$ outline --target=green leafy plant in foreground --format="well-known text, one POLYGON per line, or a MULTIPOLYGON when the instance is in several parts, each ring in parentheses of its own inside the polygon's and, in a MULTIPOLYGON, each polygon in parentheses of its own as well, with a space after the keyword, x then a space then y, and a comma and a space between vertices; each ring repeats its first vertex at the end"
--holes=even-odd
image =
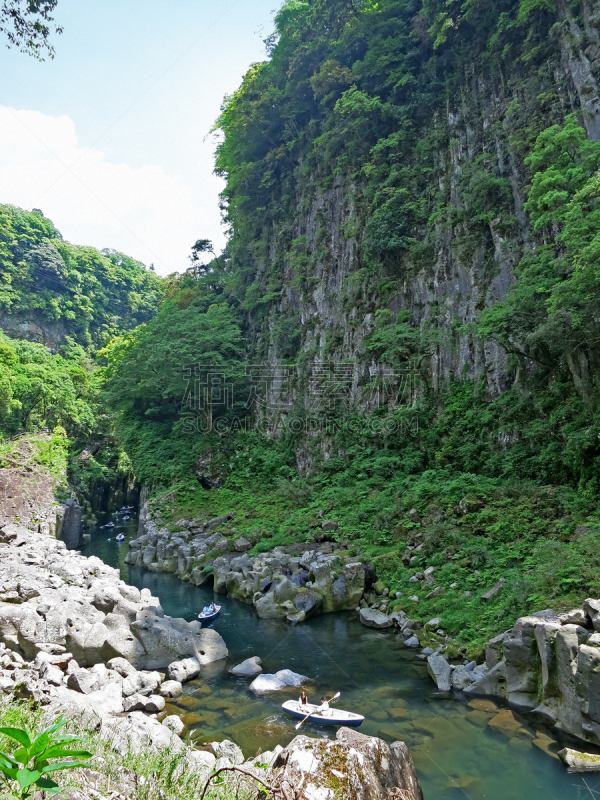
POLYGON ((71 746, 85 741, 81 737, 71 734, 56 734, 67 722, 61 717, 57 722, 43 730, 32 742, 29 733, 22 728, 0 727, 0 734, 17 742, 21 746, 11 755, 0 751, 0 776, 9 790, 9 797, 28 798, 31 793, 40 789, 53 794, 59 791, 59 785, 48 776, 52 773, 84 766, 86 762, 77 759, 89 759, 92 754, 85 750, 72 750, 71 746), (66 757, 70 760, 50 763, 51 759, 66 757))

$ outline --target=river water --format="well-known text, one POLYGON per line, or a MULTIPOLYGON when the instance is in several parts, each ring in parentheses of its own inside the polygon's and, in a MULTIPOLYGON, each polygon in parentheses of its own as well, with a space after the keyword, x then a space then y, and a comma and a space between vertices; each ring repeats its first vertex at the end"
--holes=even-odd
MULTIPOLYGON (((359 624, 354 613, 322 615, 294 628, 283 621, 258 619, 252 607, 220 595, 214 598, 223 608, 213 625, 225 639, 231 658, 226 666, 206 667, 201 678, 184 685, 184 694, 164 710, 180 715, 198 746, 217 739, 230 738, 242 748, 247 758, 280 744, 285 746, 295 735, 294 721, 279 710, 282 702, 295 694, 256 697, 248 690, 249 680, 229 676, 227 668, 251 656, 260 655, 265 673, 287 668, 310 677, 309 701, 341 691, 339 707, 365 715, 360 731, 389 741, 404 740, 411 749, 426 800, 575 800, 600 796, 600 777, 568 774, 554 753, 562 746, 538 721, 518 717, 490 700, 464 700, 439 696, 426 672, 425 664, 392 632, 369 629, 359 624)), ((194 587, 169 574, 153 573, 124 564, 128 539, 136 536, 137 524, 135 517, 121 527, 127 537, 123 545, 114 542, 114 530, 91 529, 92 543, 81 551, 86 555, 96 555, 106 563, 121 570, 122 579, 159 597, 166 614, 191 620, 213 597, 212 589, 194 587)), ((305 731, 310 736, 335 736, 335 732, 306 724, 305 731)), ((112 518, 103 514, 100 524, 112 518)))

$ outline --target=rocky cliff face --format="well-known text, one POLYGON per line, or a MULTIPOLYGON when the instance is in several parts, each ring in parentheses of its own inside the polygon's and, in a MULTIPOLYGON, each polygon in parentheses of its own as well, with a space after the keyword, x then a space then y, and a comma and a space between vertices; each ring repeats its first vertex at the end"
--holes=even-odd
POLYGON ((486 649, 487 674, 464 690, 466 694, 502 696, 514 707, 542 714, 552 725, 578 738, 594 744, 600 744, 600 601, 588 599, 582 608, 555 617, 551 612, 520 618, 512 629, 492 640, 486 649))
MULTIPOLYGON (((568 5, 560 3, 543 48, 528 60, 482 62, 481 52, 470 53, 465 42, 460 56, 440 67, 436 79, 448 81, 444 104, 414 110, 414 123, 432 152, 403 154, 389 164, 391 173, 424 158, 428 176, 423 186, 406 184, 405 191, 432 211, 427 224, 409 231, 419 244, 418 258, 406 252, 384 257, 379 263, 365 255, 365 231, 371 212, 365 193, 365 175, 336 172, 329 188, 324 188, 317 170, 308 175, 301 155, 289 180, 294 194, 286 220, 261 232, 261 242, 234 228, 234 262, 253 276, 251 287, 257 294, 278 288, 265 313, 250 312, 248 321, 256 358, 275 365, 295 359, 300 365, 290 373, 290 384, 274 379, 269 386, 267 404, 275 419, 294 403, 314 411, 322 400, 315 391, 328 364, 335 365, 338 383, 344 384, 344 402, 365 411, 375 404, 371 382, 376 373, 377 352, 365 350, 365 339, 373 333, 378 310, 407 311, 413 328, 433 332, 429 343, 408 366, 414 379, 405 398, 414 398, 421 380, 435 387, 454 376, 485 376, 490 394, 495 397, 514 380, 503 351, 493 342, 480 340, 468 326, 479 319, 482 310, 504 297, 525 249, 537 240, 524 209, 530 177, 525 161, 537 133, 575 111, 591 139, 600 139, 600 22, 595 4, 584 1, 577 16, 568 5), (295 326, 299 337, 291 345, 286 326, 295 326), (342 377, 338 369, 344 362, 349 366, 342 377)), ((394 185, 391 175, 382 175, 381 194, 385 194, 394 185)))
POLYGON ((53 474, 36 456, 39 447, 44 445, 48 437, 44 434, 39 435, 26 435, 19 438, 13 450, 5 458, 0 473, 0 526, 11 523, 16 523, 32 531, 49 534, 65 542, 69 549, 74 549, 79 546, 82 533, 82 514, 77 502, 69 497, 60 503, 56 500, 57 490, 62 487, 63 497, 65 492, 66 474, 60 475, 53 474))
POLYGON ((0 328, 11 337, 23 339, 45 345, 53 352, 64 342, 66 333, 65 326, 60 322, 50 322, 41 315, 32 311, 28 314, 0 316, 0 328))

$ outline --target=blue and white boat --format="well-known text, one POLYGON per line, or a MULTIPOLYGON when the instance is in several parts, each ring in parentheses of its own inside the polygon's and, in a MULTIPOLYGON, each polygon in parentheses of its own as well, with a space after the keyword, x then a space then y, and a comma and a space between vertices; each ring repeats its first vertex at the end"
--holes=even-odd
POLYGON ((282 709, 287 713, 299 719, 304 719, 308 714, 312 715, 307 719, 307 723, 314 723, 319 725, 332 726, 359 727, 365 719, 363 716, 354 713, 339 709, 330 708, 325 711, 321 711, 321 706, 308 703, 305 705, 301 705, 298 700, 289 700, 282 704, 282 709))
POLYGON ((208 621, 214 619, 219 613, 222 606, 216 605, 213 611, 210 607, 206 607, 201 611, 197 618, 201 621, 208 621))

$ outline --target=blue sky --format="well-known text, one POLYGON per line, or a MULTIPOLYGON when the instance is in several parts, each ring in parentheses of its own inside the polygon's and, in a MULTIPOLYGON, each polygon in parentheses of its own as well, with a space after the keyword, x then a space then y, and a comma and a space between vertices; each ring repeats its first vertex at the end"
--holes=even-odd
POLYGON ((210 238, 221 247, 224 241, 217 198, 223 183, 212 174, 215 139, 209 132, 225 95, 234 91, 251 63, 265 59, 264 40, 273 29, 273 13, 282 0, 226 0, 218 5, 206 0, 118 0, 91 3, 80 0, 60 0, 54 17, 66 30, 54 39, 56 59, 41 63, 12 49, 0 48, 0 202, 41 209, 72 242, 122 250, 155 267, 162 274, 186 269, 186 256, 195 238, 210 238))

